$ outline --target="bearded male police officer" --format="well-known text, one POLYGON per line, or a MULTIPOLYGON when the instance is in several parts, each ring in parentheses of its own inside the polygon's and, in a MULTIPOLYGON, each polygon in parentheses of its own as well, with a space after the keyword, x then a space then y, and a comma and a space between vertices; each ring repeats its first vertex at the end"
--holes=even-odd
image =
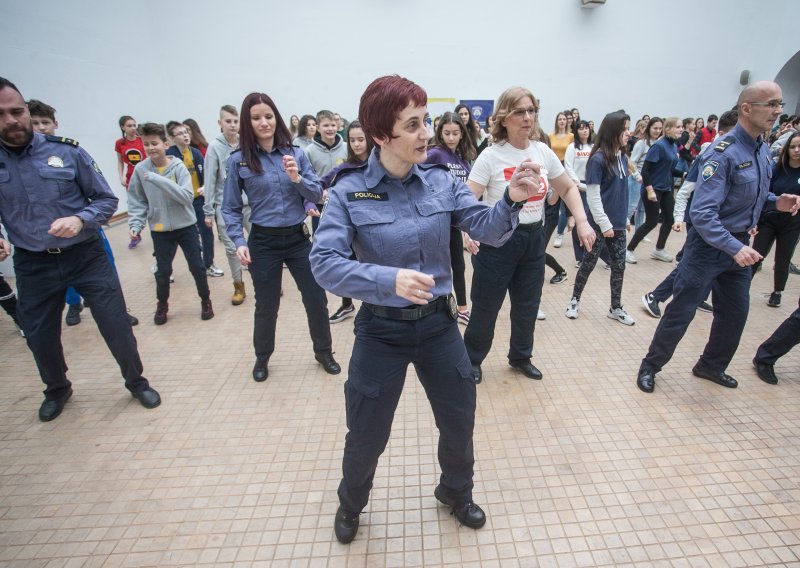
POLYGON ((749 310, 750 267, 762 258, 749 244, 749 231, 756 226, 763 206, 768 199, 775 201, 778 209, 796 214, 800 203, 800 196, 788 195, 777 198, 768 192, 772 173, 769 149, 762 136, 780 115, 783 106, 781 88, 773 82, 758 82, 744 89, 738 99, 739 118, 737 126, 709 152, 704 153, 691 210, 692 228, 689 232, 673 290, 673 299, 659 323, 648 352, 641 364, 636 383, 643 392, 654 392, 655 376, 670 359, 692 320, 696 309, 712 287, 714 294, 714 313, 710 336, 703 353, 692 371, 694 375, 733 389, 738 382, 725 372, 737 349, 749 310))
POLYGON ((125 304, 118 278, 108 259, 96 230, 115 213, 118 201, 89 154, 73 140, 33 133, 30 113, 22 96, 14 84, 0 76, 0 215, 8 235, 8 241, 0 233, 0 261, 11 255, 11 243, 15 245, 14 260, 19 298, 18 309, 22 325, 42 379, 45 384, 45 399, 39 410, 39 420, 48 421, 57 417, 72 394, 71 384, 66 375, 67 368, 60 339, 60 325, 66 287, 71 284, 88 302, 99 329, 121 370, 128 390, 148 409, 160 405, 160 396, 142 375, 142 366, 133 332, 126 316, 125 304))

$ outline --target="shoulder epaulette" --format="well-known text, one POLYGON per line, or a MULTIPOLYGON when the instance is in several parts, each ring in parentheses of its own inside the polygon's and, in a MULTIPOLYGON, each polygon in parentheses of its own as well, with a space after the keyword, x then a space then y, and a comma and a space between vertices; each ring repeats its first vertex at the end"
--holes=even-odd
POLYGON ((78 141, 69 138, 52 135, 47 135, 46 138, 48 141, 66 144, 76 147, 80 146, 79 145, 78 141))
POLYGON ((342 168, 337 172, 332 180, 331 179, 330 187, 332 187, 336 184, 339 179, 353 172, 365 169, 367 166, 367 162, 362 163, 364 164, 358 165, 350 165, 342 168))
POLYGON ((736 137, 728 136, 723 140, 718 143, 714 148, 716 152, 724 152, 728 147, 734 143, 736 137))
POLYGON ((427 170, 431 169, 438 168, 442 169, 448 172, 450 172, 450 170, 446 165, 437 163, 428 163, 424 164, 418 164, 419 169, 427 170))
POLYGON ((244 161, 240 161, 236 164, 240 167, 247 167, 247 162, 244 161))

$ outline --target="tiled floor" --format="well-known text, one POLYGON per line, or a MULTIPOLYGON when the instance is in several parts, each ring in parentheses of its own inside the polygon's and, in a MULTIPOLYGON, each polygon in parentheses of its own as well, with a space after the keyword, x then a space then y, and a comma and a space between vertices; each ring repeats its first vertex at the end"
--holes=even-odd
MULTIPOLYGON (((142 320, 135 330, 148 377, 163 396, 163 406, 148 412, 129 396, 87 310, 80 326, 63 329, 63 338, 75 391, 62 416, 49 424, 37 421, 42 386, 29 352, 4 313, 0 323, 0 566, 594 566, 598 565, 715 566, 800 565, 800 349, 788 354, 776 368, 782 382, 772 387, 757 379, 750 363, 756 347, 793 310, 800 286, 800 276, 791 276, 781 309, 767 308, 764 295, 771 290, 771 260, 753 282, 750 317, 740 349, 729 370, 741 383, 732 391, 693 377, 690 371, 707 337, 711 316, 700 312, 669 366, 659 375, 655 394, 645 395, 635 387, 636 371, 657 323, 642 311, 638 298, 668 273, 672 266, 647 258, 650 244, 639 247, 640 262, 626 271, 624 301, 637 322, 631 329, 607 319, 608 272, 599 268, 592 276, 576 322, 562 316, 575 276, 570 248, 552 249, 569 270, 569 283, 545 286, 543 305, 549 319, 537 324, 534 361, 546 376, 542 382, 526 380, 507 367, 508 315, 505 306, 478 393, 475 500, 489 513, 488 524, 480 531, 461 527, 431 495, 437 482, 436 431, 427 401, 411 369, 389 446, 381 461, 357 539, 347 547, 336 542, 332 528, 345 427, 342 385, 347 375, 327 376, 313 358, 299 294, 287 273, 279 320, 278 345, 266 384, 251 381, 253 296, 240 307, 231 306, 229 276, 211 280, 216 318, 202 323, 199 303, 183 259, 178 257, 169 324, 158 328, 151 322, 155 306, 150 237, 136 250, 127 251, 124 224, 109 229, 130 310, 142 320)), ((352 346, 352 319, 332 327, 337 358, 346 366, 352 346)), ((667 249, 674 253, 683 237, 673 234, 667 249)), ((217 263, 229 272, 219 243, 217 263)))

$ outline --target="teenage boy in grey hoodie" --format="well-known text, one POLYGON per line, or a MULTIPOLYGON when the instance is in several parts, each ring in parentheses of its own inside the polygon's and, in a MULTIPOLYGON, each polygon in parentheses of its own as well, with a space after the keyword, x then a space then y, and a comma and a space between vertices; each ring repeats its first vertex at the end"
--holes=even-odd
POLYGON ((156 279, 157 306, 154 322, 157 326, 167 322, 168 302, 173 261, 178 245, 182 250, 194 279, 201 302, 201 319, 206 320, 213 318, 214 314, 211 303, 206 271, 201 254, 193 205, 194 193, 190 174, 181 160, 166 155, 167 139, 165 128, 161 124, 147 123, 141 127, 141 137, 147 158, 138 165, 142 169, 134 170, 128 189, 128 208, 130 235, 132 239, 140 234, 146 221, 150 227, 157 264, 156 279))
MULTIPOLYGON (((347 147, 342 137, 337 133, 338 125, 334 113, 328 110, 322 110, 317 113, 316 120, 318 128, 312 143, 304 149, 318 177, 322 177, 335 167, 347 160, 347 147)), ((327 189, 324 189, 321 203, 316 204, 318 210, 322 211, 327 195, 327 189)), ((312 216, 312 228, 315 233, 319 222, 319 216, 312 216)))
MULTIPOLYGON (((233 306, 242 304, 246 296, 244 283, 242 277, 242 266, 236 253, 236 247, 227 234, 226 225, 221 213, 223 190, 227 173, 226 169, 228 158, 233 151, 238 148, 239 140, 239 118, 237 109, 231 105, 226 105, 220 108, 220 116, 218 122, 221 132, 208 146, 205 158, 205 203, 203 208, 206 226, 210 228, 216 222, 218 235, 225 249, 230 268, 234 286, 234 293, 231 299, 233 306)), ((249 233, 249 207, 245 206, 244 214, 246 227, 249 233)))

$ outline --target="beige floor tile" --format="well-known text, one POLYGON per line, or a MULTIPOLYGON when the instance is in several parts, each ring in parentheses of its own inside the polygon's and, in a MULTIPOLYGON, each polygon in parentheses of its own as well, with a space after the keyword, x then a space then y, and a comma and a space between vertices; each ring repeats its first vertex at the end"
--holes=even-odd
MULTIPOLYGON (((545 373, 544 381, 528 381, 508 367, 505 357, 509 335, 508 304, 500 311, 493 350, 483 365, 484 383, 479 386, 475 436, 475 499, 490 516, 480 532, 463 527, 432 497, 439 475, 436 453, 437 433, 428 402, 411 368, 396 415, 391 441, 382 457, 357 539, 347 547, 336 542, 332 528, 345 432, 343 384, 353 342, 352 319, 332 327, 334 349, 345 373, 328 377, 314 360, 299 293, 285 272, 276 346, 267 383, 251 381, 253 300, 251 283, 243 306, 231 306, 229 277, 210 279, 216 318, 201 322, 195 290, 182 257, 176 258, 169 324, 157 327, 151 322, 155 304, 150 239, 133 251, 127 250, 124 224, 108 229, 129 308, 142 321, 135 331, 147 376, 164 397, 163 406, 148 412, 130 397, 87 309, 79 326, 63 328, 62 339, 75 394, 60 418, 47 424, 36 420, 42 386, 29 351, 6 317, 0 319, 0 567, 233 566, 383 567, 388 566, 713 566, 800 565, 800 351, 791 352, 776 366, 781 382, 773 387, 758 380, 749 363, 756 348, 792 310, 800 277, 790 276, 782 308, 768 309, 772 257, 753 281, 749 321, 729 372, 740 380, 739 388, 731 391, 692 377, 691 369, 707 338, 712 317, 700 312, 649 396, 635 388, 636 371, 658 322, 641 310, 639 298, 665 277, 672 266, 645 258, 627 267, 623 299, 637 325, 627 328, 607 319, 608 271, 596 269, 584 293, 578 321, 563 317, 576 273, 567 247, 550 251, 568 268, 570 282, 557 286, 545 283, 542 305, 548 319, 537 323, 533 362, 545 373)), ((667 248, 675 253, 683 237, 673 234, 667 248)), ((217 243, 217 264, 225 268, 223 249, 217 243)), ((329 295, 332 310, 339 299, 329 295)))

